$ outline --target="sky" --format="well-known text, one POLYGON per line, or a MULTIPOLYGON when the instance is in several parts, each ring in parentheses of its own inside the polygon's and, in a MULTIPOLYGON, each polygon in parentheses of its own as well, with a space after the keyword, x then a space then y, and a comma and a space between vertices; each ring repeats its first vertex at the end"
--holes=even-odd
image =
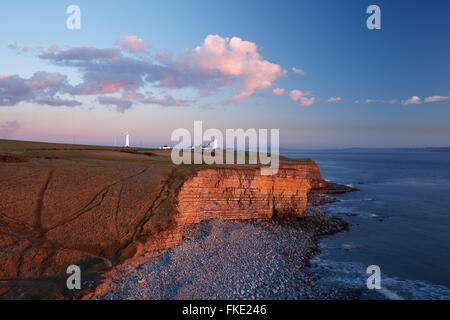
POLYGON ((281 148, 412 147, 450 146, 450 49, 448 16, 450 5, 449 1, 366 1, 362 0, 268 1, 237 0, 105 1, 42 1, 2 0, 0 6, 0 138, 40 141, 110 145, 123 144, 126 130, 130 132, 132 146, 154 146, 169 144, 172 131, 181 127, 193 131, 194 120, 202 120, 204 128, 235 129, 279 129, 281 148), (81 29, 68 30, 66 8, 75 4, 81 9, 81 29), (380 6, 381 29, 369 30, 366 25, 368 5, 380 6))

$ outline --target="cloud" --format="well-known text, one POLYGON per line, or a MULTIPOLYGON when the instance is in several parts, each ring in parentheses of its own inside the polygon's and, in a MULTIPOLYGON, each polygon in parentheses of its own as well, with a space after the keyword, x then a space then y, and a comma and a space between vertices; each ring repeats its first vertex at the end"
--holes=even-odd
POLYGON ((139 38, 135 35, 131 36, 125 37, 123 37, 117 40, 116 43, 118 45, 124 50, 131 53, 140 53, 145 51, 144 48, 144 44, 143 40, 139 38))
POLYGON ((218 35, 208 35, 201 46, 197 47, 190 53, 196 67, 207 72, 217 72, 221 75, 227 77, 238 77, 242 88, 241 92, 231 97, 231 101, 240 101, 253 95, 255 91, 271 87, 273 82, 280 77, 286 74, 286 71, 281 68, 281 66, 262 59, 258 52, 258 48, 256 44, 248 41, 245 41, 238 37, 228 38, 223 38, 218 35))
POLYGON ((127 110, 131 108, 133 104, 155 105, 159 105, 165 107, 178 107, 189 106, 192 101, 188 100, 181 99, 177 99, 172 96, 168 94, 159 97, 153 96, 145 96, 141 94, 125 94, 121 97, 110 96, 104 95, 99 97, 98 100, 101 105, 113 105, 116 107, 116 111, 123 113, 127 110))
POLYGON ((157 50, 156 55, 155 57, 157 61, 163 64, 172 64, 173 62, 173 53, 170 51, 164 48, 157 50))
POLYGON ((129 100, 122 98, 118 97, 106 96, 101 96, 97 99, 101 105, 112 105, 116 106, 116 111, 120 112, 121 113, 125 112, 126 110, 132 107, 132 102, 129 100))
POLYGON ((17 47, 17 43, 12 43, 7 46, 7 47, 12 50, 17 50, 18 46, 17 47))
POLYGON ((315 101, 315 97, 305 98, 307 97, 302 97, 301 100, 301 104, 299 105, 304 106, 309 106, 313 105, 315 101))
POLYGON ((385 101, 381 99, 371 99, 369 98, 367 99, 362 102, 358 100, 355 101, 356 104, 360 103, 364 104, 379 103, 384 103, 385 101))
POLYGON ((45 97, 41 98, 37 98, 32 101, 40 105, 54 106, 58 107, 60 106, 71 107, 80 106, 82 103, 78 101, 74 100, 69 100, 63 99, 59 97, 45 97))
POLYGON ((295 90, 290 91, 289 95, 292 101, 293 99, 294 103, 296 101, 301 100, 299 99, 303 96, 303 92, 299 90, 295 89, 295 90))
POLYGON ((178 99, 176 99, 170 95, 164 95, 166 96, 158 97, 148 97, 140 101, 141 103, 146 104, 154 104, 167 107, 179 107, 188 106, 190 105, 192 101, 188 100, 178 99))
POLYGON ((0 78, 0 106, 13 106, 22 101, 30 100, 33 96, 32 89, 24 85, 25 80, 16 75, 14 76, 6 76, 0 78))
POLYGON ((148 57, 143 58, 136 56, 123 56, 122 50, 132 53, 141 52, 141 40, 134 36, 122 38, 117 41, 118 47, 103 49, 92 47, 72 47, 62 50, 57 47, 50 48, 42 53, 39 57, 61 66, 76 67, 82 73, 84 80, 76 89, 75 94, 97 94, 116 93, 120 91, 134 92, 148 84, 167 89, 177 89, 190 87, 197 88, 201 96, 208 96, 213 91, 223 87, 230 87, 237 82, 241 87, 241 92, 231 97, 231 101, 240 101, 253 95, 255 91, 271 87, 273 81, 287 73, 280 66, 262 59, 255 43, 243 40, 237 37, 229 38, 223 38, 217 35, 209 35, 205 39, 203 44, 191 50, 185 50, 178 59, 174 59, 172 53, 164 49, 157 50, 155 60, 148 57))
POLYGON ((406 105, 413 104, 422 104, 422 103, 421 99, 417 96, 412 96, 410 99, 402 101, 402 104, 406 105))
POLYGON ((6 138, 10 137, 13 133, 20 129, 20 125, 18 121, 7 121, 0 126, 0 137, 6 138))
POLYGON ((429 96, 431 97, 426 97, 424 100, 424 102, 429 103, 435 102, 448 101, 450 100, 450 96, 429 96))
POLYGON ((306 71, 305 73, 302 69, 295 68, 297 67, 292 67, 292 71, 297 74, 304 75, 306 75, 306 71))
POLYGON ((285 93, 285 89, 280 88, 277 88, 273 89, 273 94, 277 96, 284 95, 285 93))
MULTIPOLYGON (((390 103, 388 104, 393 104, 400 103, 400 102, 405 105, 416 104, 428 103, 446 101, 450 101, 450 96, 429 96, 422 100, 419 96, 412 96, 412 97, 406 100, 392 99, 386 102, 390 103)), ((363 104, 376 103, 374 102, 383 103, 385 102, 385 100, 377 99, 378 100, 371 99, 367 99, 362 102, 363 104)), ((358 100, 355 101, 356 104, 360 103, 362 103, 358 100)))
POLYGON ((342 100, 342 98, 338 97, 331 97, 326 101, 330 103, 337 102, 338 102, 342 100))
POLYGON ((21 102, 31 102, 42 105, 59 106, 66 106, 71 107, 82 104, 80 102, 73 100, 65 100, 58 97, 58 94, 63 94, 71 91, 71 86, 67 80, 67 76, 57 73, 52 73, 41 71, 35 73, 31 78, 27 79, 22 78, 17 75, 9 75, 9 74, 0 76, 0 106, 13 106, 21 102))
POLYGON ((9 49, 13 51, 18 55, 22 53, 27 53, 31 50, 27 47, 24 47, 20 48, 16 41, 15 43, 12 43, 7 46, 8 48, 9 49))
POLYGON ((54 45, 44 50, 40 49, 37 57, 59 67, 73 68, 81 75, 82 81, 76 85, 70 85, 65 75, 58 73, 36 72, 31 79, 24 79, 18 76, 4 75, 0 78, 0 105, 11 106, 23 101, 57 106, 61 105, 72 106, 80 104, 74 100, 63 100, 60 95, 80 96, 85 95, 96 95, 100 104, 116 106, 116 111, 123 112, 131 108, 133 104, 157 104, 163 106, 187 106, 193 101, 186 99, 179 99, 167 94, 157 97, 143 93, 148 85, 165 91, 179 89, 192 88, 198 90, 198 99, 209 96, 222 88, 231 88, 237 86, 239 91, 229 98, 229 102, 239 102, 254 95, 256 91, 270 88, 275 80, 287 73, 280 65, 264 60, 261 56, 255 43, 237 37, 223 38, 218 35, 208 35, 200 46, 182 51, 181 55, 175 56, 168 50, 152 48, 148 51, 144 49, 149 46, 136 36, 129 36, 118 39, 115 46, 110 48, 100 48, 93 46, 64 46, 54 45))
POLYGON ((86 47, 82 46, 74 47, 70 47, 65 50, 56 45, 51 47, 47 50, 42 52, 38 57, 42 59, 48 60, 56 64, 63 66, 72 66, 76 67, 87 66, 89 62, 101 62, 110 61, 119 58, 121 55, 121 47, 116 47, 112 48, 102 49, 95 47, 86 47))
POLYGON ((52 87, 59 87, 67 85, 68 87, 67 76, 61 74, 56 72, 52 73, 41 71, 35 73, 32 78, 24 81, 24 85, 29 88, 33 91, 46 90, 52 87))

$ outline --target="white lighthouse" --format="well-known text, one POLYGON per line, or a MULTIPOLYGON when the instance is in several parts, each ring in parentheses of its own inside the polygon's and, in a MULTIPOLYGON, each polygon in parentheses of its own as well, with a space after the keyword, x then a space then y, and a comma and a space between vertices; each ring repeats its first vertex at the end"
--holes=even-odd
POLYGON ((212 143, 212 147, 211 145, 212 149, 216 150, 214 149, 218 149, 218 142, 216 138, 215 138, 213 142, 212 143))
POLYGON ((125 147, 129 147, 130 146, 129 139, 129 133, 127 130, 125 137, 125 147))
POLYGON ((201 146, 201 149, 209 149, 213 150, 218 149, 218 142, 216 138, 214 140, 210 142, 207 146, 201 146))

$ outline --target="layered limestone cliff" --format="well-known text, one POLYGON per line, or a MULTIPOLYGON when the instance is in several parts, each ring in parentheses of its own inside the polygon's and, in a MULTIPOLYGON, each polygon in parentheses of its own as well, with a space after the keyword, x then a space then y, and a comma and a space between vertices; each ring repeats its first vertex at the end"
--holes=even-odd
POLYGON ((276 175, 262 176, 259 168, 211 168, 200 170, 183 184, 178 196, 178 209, 186 224, 194 224, 206 219, 242 220, 253 219, 270 219, 274 218, 285 219, 303 216, 305 212, 308 194, 311 189, 324 183, 320 175, 319 167, 313 162, 302 163, 283 164, 276 175))
POLYGON ((254 167, 209 167, 199 169, 186 179, 179 189, 176 196, 176 210, 173 214, 174 222, 170 228, 152 234, 143 241, 137 244, 132 260, 136 265, 145 261, 150 257, 156 256, 168 249, 181 243, 183 231, 186 225, 195 224, 208 219, 245 220, 289 219, 304 216, 307 204, 310 200, 308 196, 313 192, 316 194, 327 188, 328 184, 321 176, 319 167, 313 160, 304 162, 290 162, 282 163, 277 174, 269 176, 261 175, 260 168, 254 167))
POLYGON ((255 220, 280 219, 285 220, 304 216, 307 204, 316 205, 337 201, 333 198, 323 198, 322 194, 335 194, 354 191, 358 189, 326 182, 322 177, 319 166, 313 161, 305 161, 303 162, 287 162, 281 163, 278 173, 270 176, 261 175, 259 168, 253 167, 225 167, 203 168, 198 170, 184 181, 177 193, 176 200, 176 212, 174 212, 174 223, 171 228, 151 235, 146 241, 139 243, 133 261, 141 263, 150 257, 155 256, 168 249, 181 243, 183 230, 186 225, 195 224, 208 219, 237 220, 255 220))

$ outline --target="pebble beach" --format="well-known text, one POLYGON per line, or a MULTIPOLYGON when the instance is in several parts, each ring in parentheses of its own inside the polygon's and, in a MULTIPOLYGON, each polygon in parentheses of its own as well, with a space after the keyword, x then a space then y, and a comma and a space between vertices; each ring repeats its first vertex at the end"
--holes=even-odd
POLYGON ((344 230, 347 226, 344 221, 332 219, 317 208, 309 207, 306 218, 290 222, 268 221, 233 221, 211 220, 204 221, 199 224, 186 227, 181 244, 167 251, 162 255, 151 259, 123 278, 115 290, 102 297, 104 299, 145 299, 149 300, 170 299, 182 300, 187 299, 203 300, 220 299, 232 300, 237 299, 355 299, 358 295, 339 288, 324 287, 315 283, 318 275, 310 273, 307 267, 310 258, 318 252, 318 238, 322 235, 344 230))

